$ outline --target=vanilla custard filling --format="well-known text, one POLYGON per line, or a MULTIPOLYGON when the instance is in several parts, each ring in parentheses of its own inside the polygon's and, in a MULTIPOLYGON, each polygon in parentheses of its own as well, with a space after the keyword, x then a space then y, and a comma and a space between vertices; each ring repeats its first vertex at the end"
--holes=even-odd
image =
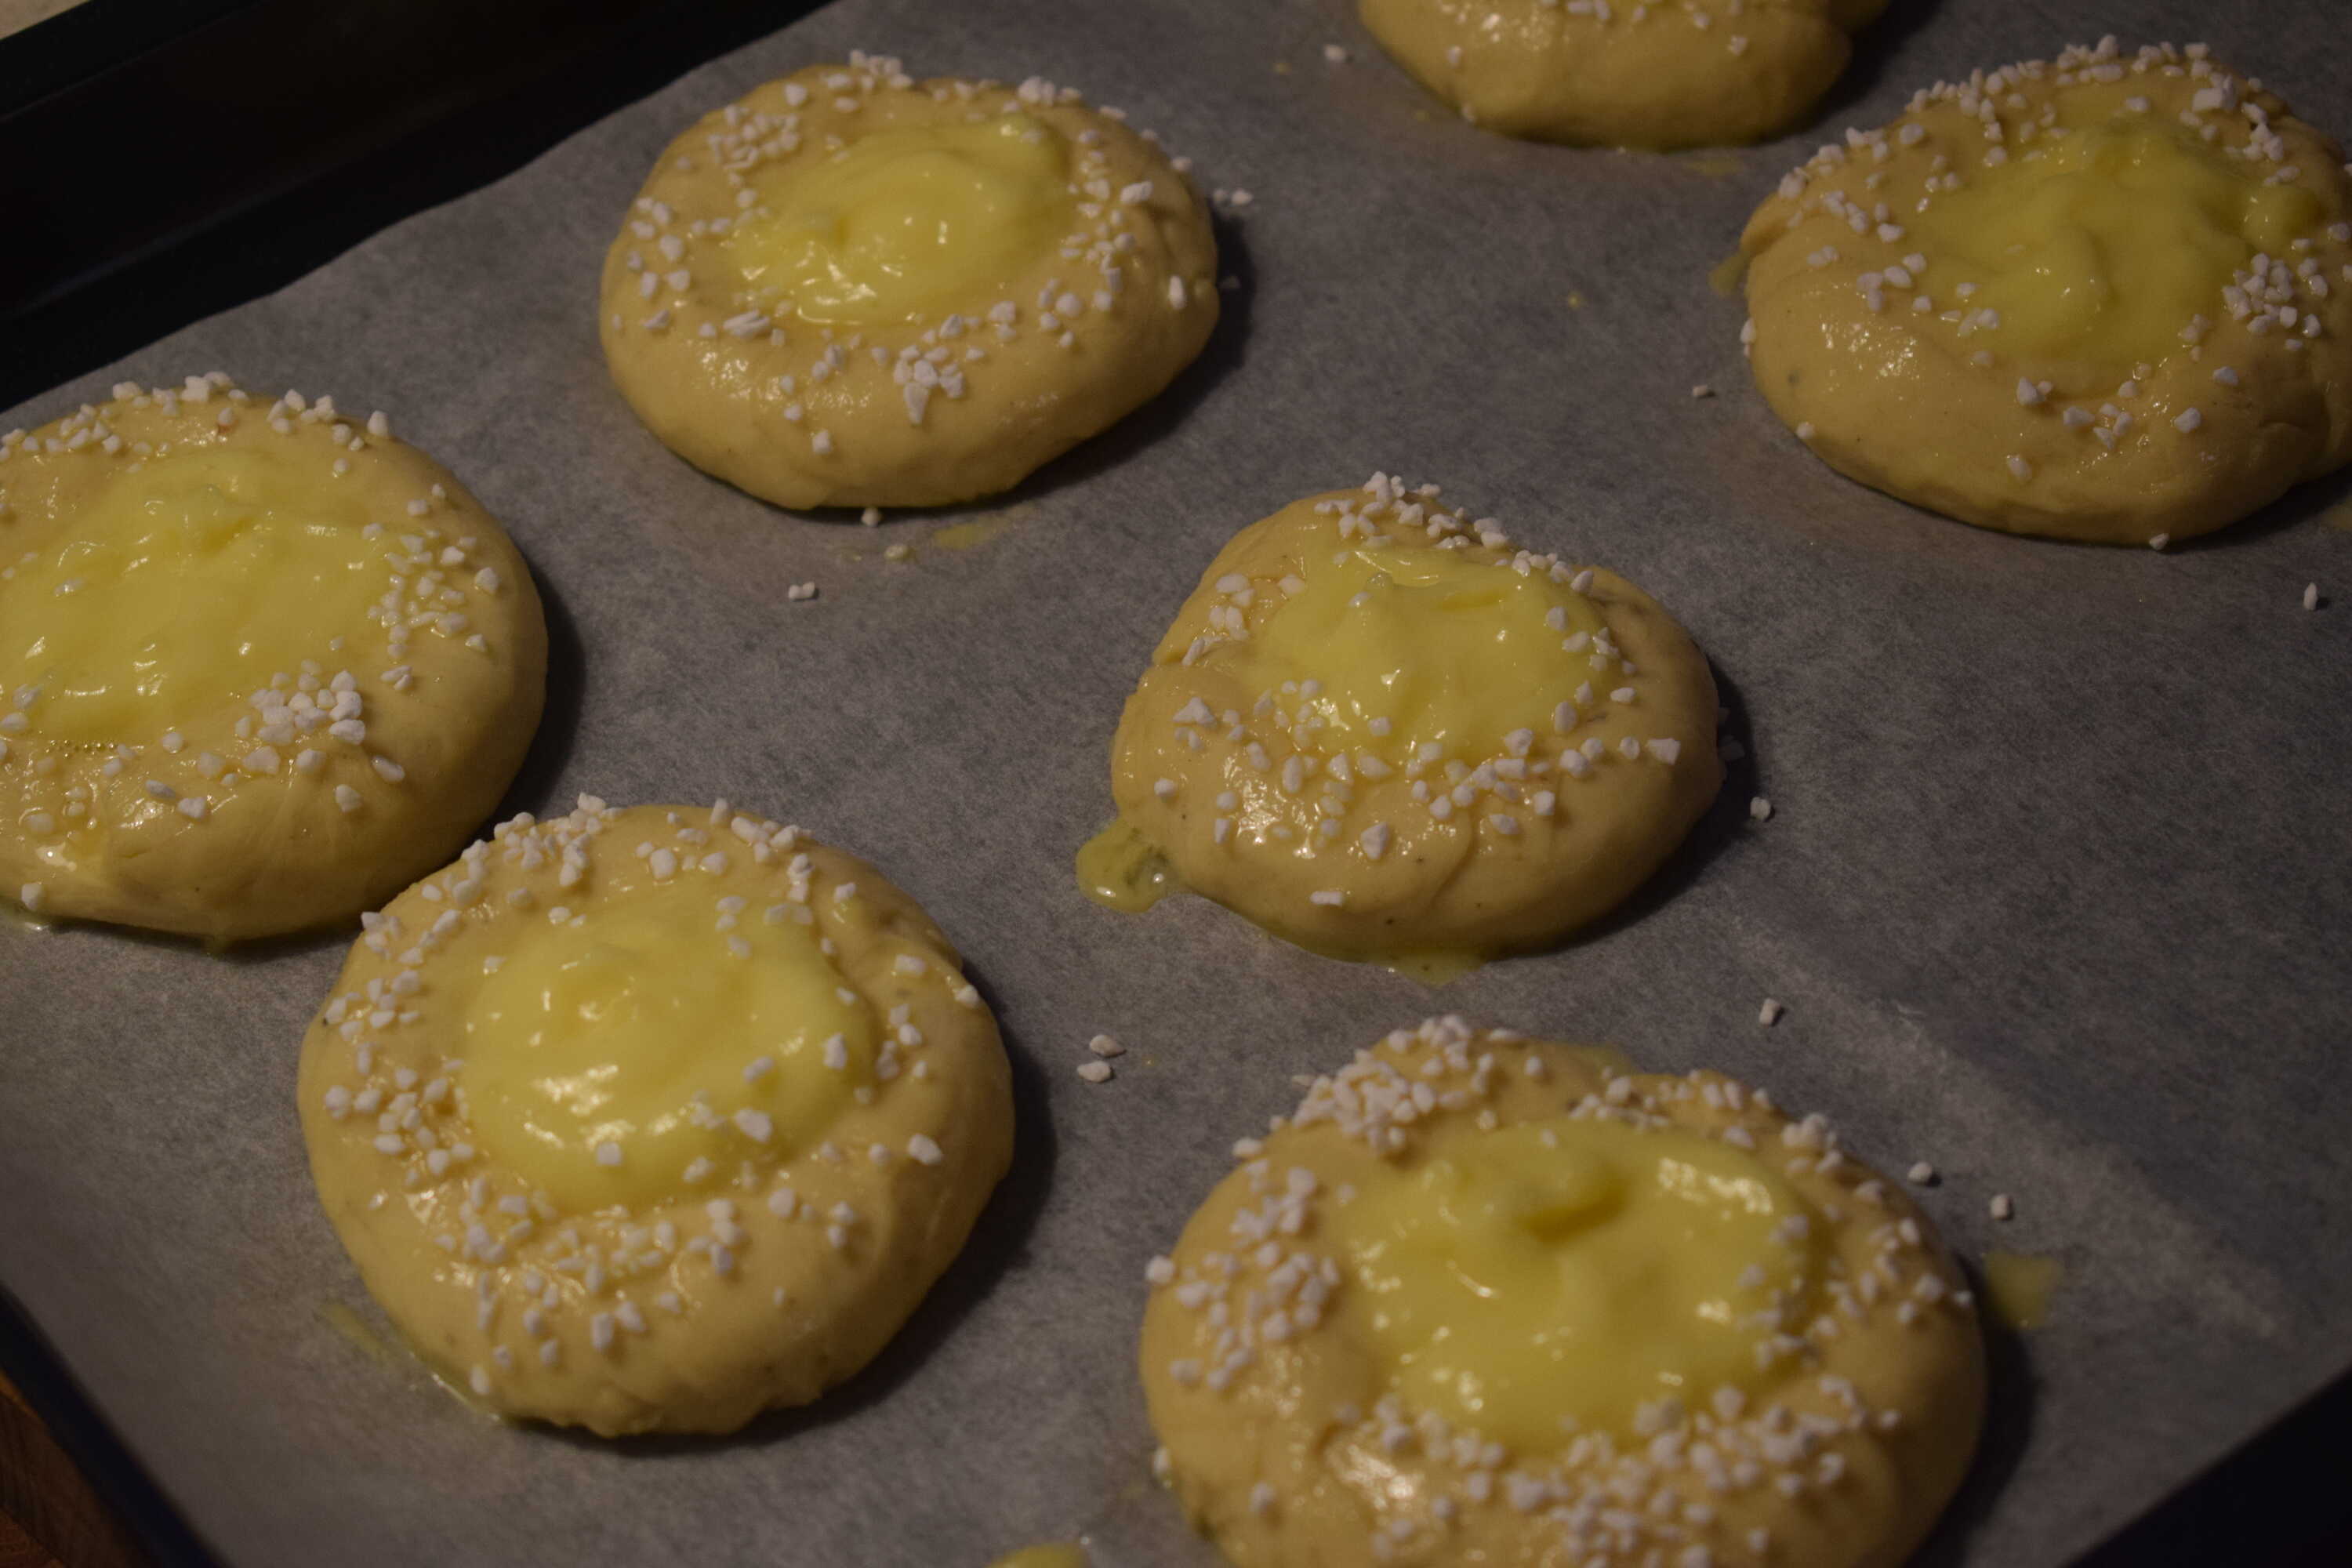
POLYGON ((960 305, 977 313, 994 304, 1008 284, 1073 232, 1076 218, 1068 142, 1058 132, 1017 111, 948 124, 896 126, 863 135, 826 156, 763 172, 752 177, 759 207, 732 228, 725 246, 753 301, 769 311, 789 309, 814 324, 861 327, 917 321, 960 305))
POLYGON ((1688 788, 1669 773, 1713 713, 1690 700, 1692 651, 1672 629, 1654 637, 1635 595, 1621 626, 1595 572, 1513 547, 1495 521, 1433 506, 1434 485, 1412 490, 1382 473, 1361 489, 1305 500, 1236 536, 1213 564, 1156 650, 1113 742, 1113 786, 1121 818, 1080 848, 1076 872, 1087 896, 1117 910, 1142 910, 1182 881, 1290 941, 1332 956, 1377 962, 1438 984, 1499 952, 1572 928, 1622 894, 1605 890, 1632 863, 1653 855, 1651 824, 1676 835, 1688 788), (1623 629, 1656 655, 1643 669, 1615 639, 1623 629), (1601 857, 1577 847, 1587 833, 1613 846, 1601 857))
MULTIPOLYGON (((1538 738, 1566 734, 1631 673, 1591 600, 1542 571, 1525 573, 1444 550, 1367 545, 1347 549, 1288 583, 1256 584, 1231 595, 1290 592, 1253 634, 1216 643, 1199 660, 1257 694, 1249 722, 1279 724, 1299 750, 1336 760, 1339 773, 1375 782, 1399 773, 1412 780, 1442 762, 1471 765, 1528 753, 1538 738)), ((1283 771, 1259 769, 1246 752, 1236 752, 1223 769, 1235 839, 1262 847, 1276 844, 1307 859, 1337 847, 1296 827, 1317 810, 1283 771)))
POLYGON ((651 886, 562 921, 528 922, 508 945, 495 972, 466 980, 451 1003, 460 1022, 462 1062, 453 1078, 465 1093, 472 1135, 487 1157, 570 1212, 655 1205, 709 1172, 774 1165, 812 1146, 871 1074, 878 1033, 869 1007, 835 967, 800 905, 775 921, 756 910, 715 918, 707 889, 682 880, 651 886))
POLYGON ((272 677, 331 657, 330 643, 367 625, 389 577, 380 546, 362 536, 367 520, 362 503, 266 448, 212 447, 152 459, 116 479, 77 517, 74 531, 0 579, 0 687, 32 715, 45 737, 71 743, 144 746, 180 724, 271 685, 272 677))
POLYGON ((2283 258, 2321 215, 2313 193, 2295 184, 2265 184, 2256 166, 2178 126, 2144 113, 2076 126, 2026 145, 2002 163, 1969 173, 1966 184, 1936 195, 1905 223, 1932 260, 1939 291, 1964 279, 1975 286, 1964 298, 1979 327, 2014 352, 2087 359, 2116 367, 2157 363, 2195 340, 2191 321, 2221 315, 2225 292, 2257 254, 2283 258))
POLYGON ((1601 1119, 1562 1117, 1488 1131, 1447 1123, 1426 1134, 1425 1153, 1408 1167, 1384 1166, 1324 1215, 1353 1288, 1339 1294, 1334 1325, 1378 1350, 1391 1368, 1391 1387, 1411 1408, 1431 1411, 1523 1454, 1550 1451, 1585 1430, 1609 1431, 1626 1443, 1646 1436, 1672 1408, 1697 1409, 1727 1388, 1745 1397, 1774 1377, 1758 1346, 1814 1317, 1827 1260, 1818 1216, 1780 1173, 1754 1155, 1711 1137, 1601 1119))
POLYGON ((1148 910, 1180 887, 1167 856, 1124 816, 1119 816, 1080 847, 1075 865, 1081 889, 1097 902, 1124 912, 1136 913, 1148 910))
POLYGON ((1444 550, 1367 545, 1343 550, 1328 566, 1318 563, 1250 638, 1219 645, 1204 659, 1287 711, 1292 731, 1318 751, 1372 756, 1394 767, 1445 756, 1481 758, 1503 754, 1513 731, 1551 730, 1558 703, 1596 681, 1595 637, 1606 645, 1605 626, 1592 603, 1543 572, 1521 573, 1444 550))

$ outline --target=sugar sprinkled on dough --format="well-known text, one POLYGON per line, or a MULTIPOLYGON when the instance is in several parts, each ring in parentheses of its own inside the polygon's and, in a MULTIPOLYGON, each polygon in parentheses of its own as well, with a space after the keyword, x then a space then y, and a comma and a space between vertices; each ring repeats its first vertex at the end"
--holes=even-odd
MULTIPOLYGON (((1720 773, 1713 745, 1714 692, 1693 712, 1700 663, 1685 639, 1624 584, 1604 584, 1595 569, 1516 545, 1498 521, 1446 502, 1441 487, 1380 471, 1359 487, 1307 498, 1242 531, 1213 563, 1170 637, 1181 655, 1147 670, 1113 747, 1115 784, 1125 817, 1189 879, 1188 858, 1209 855, 1208 870, 1271 859, 1285 869, 1244 898, 1219 897, 1278 932, 1344 951, 1376 942, 1450 951, 1458 942, 1442 928, 1393 926, 1392 910, 1430 901, 1416 887, 1427 859, 1399 860, 1397 845, 1423 843, 1430 826, 1473 835, 1474 846, 1530 845, 1525 858, 1496 848, 1484 861, 1523 867, 1530 885, 1572 856, 1577 837, 1622 812, 1650 812, 1653 834, 1679 833, 1680 815, 1720 773), (1393 713, 1366 712, 1357 740, 1327 729, 1320 678, 1249 674, 1244 664, 1286 602, 1309 590, 1309 577, 1365 550, 1428 550, 1452 572, 1490 572, 1540 591, 1528 612, 1559 638, 1559 662, 1524 715, 1497 735, 1397 746, 1393 713), (1630 770, 1660 771, 1675 782, 1620 805, 1630 770)), ((1534 920, 1557 920, 1577 901, 1551 887, 1495 893, 1507 910, 1527 900, 1534 920)), ((1370 596, 1357 592, 1342 614, 1363 612, 1370 596)), ((1613 901, 1609 889, 1586 889, 1588 901, 1613 901)))
MULTIPOLYGON (((959 1238, 998 1172, 970 1162, 1002 1145, 1004 1127, 922 1120, 964 1102, 893 1085, 970 1072, 998 1048, 986 1020, 943 1028, 944 1018, 971 1018, 969 987, 942 952, 912 952, 896 936, 853 972, 866 990, 837 989, 886 1022, 869 1075, 836 1035, 820 1049, 834 1071, 856 1070, 856 1116, 899 1108, 889 1137, 858 1136, 856 1161, 830 1140, 802 1148, 768 1109, 704 1110, 707 1134, 727 1141, 726 1159, 697 1157, 673 1177, 675 1192, 646 1205, 569 1209, 476 1150, 462 1062, 444 1055, 451 1023, 421 977, 450 960, 473 970, 475 952, 547 905, 555 923, 593 929, 618 873, 596 862, 616 858, 646 887, 710 886, 709 961, 742 951, 744 922, 818 924, 820 951, 845 951, 853 931, 887 931, 893 892, 793 828, 716 802, 709 811, 622 811, 585 795, 565 816, 514 818, 386 910, 369 913, 350 963, 304 1045, 305 1123, 318 1169, 379 1190, 358 1207, 373 1226, 416 1229, 467 1300, 467 1321, 452 1352, 485 1370, 475 1391, 504 1411, 579 1422, 609 1432, 665 1424, 661 1409, 596 1403, 597 1373, 575 1358, 558 1383, 523 1381, 518 1368, 557 1365, 538 1347, 564 1341, 620 1355, 622 1335, 661 1340, 674 1320, 689 1326, 728 1289, 808 1297, 772 1281, 804 1254, 790 1235, 813 1210, 852 1269, 906 1268, 868 1254, 873 1204, 934 1201, 959 1238), (576 888, 576 910, 554 901, 559 888, 576 888), (883 1186, 845 1185, 860 1170, 883 1186), (700 1281, 682 1297, 671 1281, 700 1281)), ((689 1431, 746 1419, 766 1384, 754 1377, 682 1414, 689 1431)), ((749 1047, 719 1069, 727 1081, 759 1086, 779 1070, 778 1052, 749 1047)), ((585 1152, 597 1168, 646 1172, 625 1133, 585 1152)), ((502 954, 489 952, 478 968, 493 973, 502 954)))
POLYGON ((1727 1544, 1769 1549, 1769 1530, 1743 1521, 1728 1541, 1717 1536, 1713 1496, 1744 1494, 1803 1509, 1807 1492, 1838 1487, 1854 1458, 1920 1427, 1962 1442, 1975 1427, 1974 1402, 1875 1405, 1834 1360, 1857 1338, 1897 1354, 1931 1342, 1940 1357, 1974 1342, 1973 1296, 1905 1196, 1846 1156, 1825 1118, 1783 1116, 1765 1092, 1711 1073, 1638 1078, 1574 1061, 1561 1067, 1594 1087, 1563 1091, 1559 1110, 1500 1110, 1511 1085, 1552 1082, 1536 1065, 1553 1047, 1447 1016, 1393 1033, 1339 1070, 1309 1080, 1295 1110, 1234 1146, 1234 1169, 1201 1213, 1229 1216, 1222 1228, 1195 1220, 1173 1251, 1148 1260, 1144 1356, 1154 1425, 1163 1440, 1154 1472, 1203 1502, 1221 1536, 1242 1532, 1224 1520, 1269 1518, 1283 1507, 1285 1477, 1249 1456, 1278 1449, 1286 1426, 1304 1422, 1330 1450, 1378 1456, 1382 1486, 1360 1496, 1370 1561, 1385 1560, 1428 1528, 1479 1514, 1546 1551, 1607 1568, 1711 1563, 1727 1544), (1482 1129, 1561 1114, 1705 1136, 1785 1166, 1789 1178, 1807 1184, 1816 1216, 1869 1249, 1857 1268, 1829 1263, 1822 1310, 1806 1321, 1768 1312, 1749 1321, 1759 1373, 1787 1369, 1761 1397, 1729 1385, 1647 1403, 1633 1414, 1634 1441, 1564 1424, 1557 1452, 1516 1452, 1416 1407, 1402 1385, 1380 1386, 1381 1363, 1349 1335, 1302 1356, 1371 1375, 1371 1404, 1300 1405, 1287 1350, 1317 1338, 1357 1282, 1333 1251, 1322 1205, 1352 1202, 1354 1192, 1311 1168, 1313 1140, 1336 1134, 1384 1162, 1410 1160, 1448 1121, 1482 1129), (1391 1507, 1385 1479, 1406 1479, 1412 1505, 1391 1507), (1231 1447, 1239 1422, 1253 1433, 1249 1446, 1231 1447))
MULTIPOLYGON (((184 833, 212 836, 218 819, 258 791, 283 796, 282 832, 292 833, 305 812, 358 813, 408 778, 408 766, 383 748, 420 723, 467 724, 464 706, 441 700, 446 716, 426 720, 414 705, 420 678, 436 686, 476 659, 502 663, 539 630, 533 621, 510 625, 496 599, 507 585, 506 555, 494 521, 451 500, 425 458, 393 440, 389 418, 380 411, 355 424, 338 413, 332 398, 289 391, 264 405, 220 372, 152 388, 129 381, 43 429, 0 443, 0 454, 49 466, 59 480, 51 542, 75 538, 77 493, 140 471, 153 458, 239 447, 264 456, 285 484, 337 483, 366 510, 348 538, 358 572, 375 574, 383 592, 350 626, 281 670, 257 669, 251 691, 224 710, 174 714, 152 742, 96 749, 49 738, 41 688, 0 694, 0 727, 32 761, 19 826, 37 839, 59 838, 80 846, 80 872, 50 879, 49 895, 61 910, 215 936, 258 935, 354 911, 310 910, 302 900, 331 897, 340 879, 321 877, 315 890, 264 875, 220 881, 278 890, 227 903, 205 892, 206 879, 189 878, 181 894, 127 902, 107 883, 102 834, 152 818, 154 808, 100 785, 131 769, 145 800, 168 807, 184 833), (429 488, 430 497, 384 505, 385 486, 429 488), (205 407, 260 411, 243 422, 204 416, 205 407), (471 631, 479 620, 501 633, 498 650, 471 631), (323 774, 325 792, 297 780, 323 774)), ((410 795, 352 835, 352 853, 398 859, 417 850, 388 837, 440 831, 431 819, 452 792, 473 787, 465 768, 444 762, 409 784, 410 795)), ((522 744, 517 732, 457 749, 469 758, 522 744)), ((282 847, 268 835, 237 853, 272 859, 282 847)), ((59 584, 72 597, 89 585, 78 575, 59 584)))
POLYGON ((1021 396, 1039 344, 1092 355, 1078 373, 1091 403, 1147 395, 1197 347, 1197 340, 1135 331, 1120 300, 1132 288, 1148 290, 1206 334, 1215 301, 1186 279, 1205 284, 1213 246, 1188 183, 1151 133, 1125 131, 1118 110, 1089 109, 1077 90, 1033 77, 1014 86, 952 79, 916 81, 894 57, 853 51, 845 66, 813 66, 720 107, 677 142, 697 151, 663 160, 631 208, 609 253, 604 290, 607 348, 625 394, 642 405, 693 398, 711 363, 740 371, 751 390, 750 416, 803 432, 805 439, 697 458, 753 492, 791 506, 857 504, 867 525, 879 521, 879 507, 969 500, 954 471, 1037 446, 1039 462, 1078 437, 1050 418, 1010 442, 998 423, 944 412, 971 398, 1021 396), (901 321, 847 327, 799 318, 788 299, 764 299, 752 309, 726 248, 734 234, 772 216, 763 172, 820 157, 876 127, 957 122, 988 112, 1026 113, 1070 141, 1070 227, 1046 253, 1060 274, 1033 306, 1022 300, 963 301, 901 321), (919 463, 895 456, 909 428, 924 447, 949 449, 919 463), (1137 391, 1096 374, 1101 365, 1125 365, 1149 384, 1137 391), (867 437, 882 407, 898 432, 867 437))
MULTIPOLYGON (((1938 82, 1916 93, 1898 120, 1882 129, 1851 130, 1788 175, 1751 225, 1748 252, 1800 247, 1811 269, 1850 278, 1871 312, 1885 308, 1882 295, 1909 294, 1911 308, 1895 337, 1921 339, 1929 362, 1955 361, 1954 405, 1982 408, 1989 430, 1999 425, 1992 400, 2013 404, 2014 441, 2000 441, 1985 455, 1994 475, 1949 474, 1917 479, 1871 447, 1876 410, 1853 412, 1864 423, 1839 433, 1840 466, 1900 495, 1915 481, 1927 493, 1913 497, 1978 521, 2130 542, 2230 521, 2231 483, 2210 451, 2171 444, 2205 440, 2211 418, 2245 418, 2244 405, 2219 411, 2189 402, 2194 378, 2233 390, 2275 372, 2278 361, 2334 342, 2323 317, 2335 263, 2346 260, 2352 226, 2328 222, 2237 268, 2205 309, 2183 321, 2163 364, 2135 363, 2110 392, 2067 387, 2057 427, 2075 439, 2053 445, 2046 414, 2056 390, 2032 355, 2009 353, 2001 312, 1985 305, 1967 259, 1936 252, 1906 222, 1986 171, 2038 157, 2043 143, 2078 129, 2060 120, 2057 102, 2070 93, 2111 94, 2115 84, 2146 82, 2147 90, 2109 100, 2116 122, 2149 116, 2179 125, 2242 164, 2243 179, 2267 186, 2300 184, 2336 206, 2343 174, 2302 154, 2305 136, 2252 81, 2216 66, 2204 46, 2152 45, 2129 53, 2110 37, 2058 55, 1938 82), (2154 461, 2213 475, 2210 501, 2190 493, 2165 514, 2179 521, 2131 536, 2074 497, 2086 479, 2116 484, 2154 461), (2236 363, 2210 364, 2210 354, 2255 354, 2250 379, 2236 363), (1965 379, 1971 370, 1989 372, 2013 399, 1965 379)), ((1786 411, 1802 440, 1815 435, 1808 414, 1824 406, 1799 395, 1790 371, 1786 411)), ((1766 319, 1786 343, 1790 317, 1773 311, 1766 319)), ((2338 348, 2329 374, 2347 374, 2338 348)), ((1741 334, 1753 349, 1755 317, 1741 334)), ((1808 390, 1835 378, 1805 377, 1808 390)))

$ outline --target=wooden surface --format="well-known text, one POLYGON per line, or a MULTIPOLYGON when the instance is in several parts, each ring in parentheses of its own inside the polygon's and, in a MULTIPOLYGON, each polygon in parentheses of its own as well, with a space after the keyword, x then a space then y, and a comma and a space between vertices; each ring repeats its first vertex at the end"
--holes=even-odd
POLYGON ((0 1568, 144 1568, 144 1560, 119 1529, 78 1471, 12 1385, 0 1377, 0 1568))
POLYGON ((15 1521, 5 1514, 0 1514, 0 1568, 61 1568, 55 1558, 17 1527, 15 1521))

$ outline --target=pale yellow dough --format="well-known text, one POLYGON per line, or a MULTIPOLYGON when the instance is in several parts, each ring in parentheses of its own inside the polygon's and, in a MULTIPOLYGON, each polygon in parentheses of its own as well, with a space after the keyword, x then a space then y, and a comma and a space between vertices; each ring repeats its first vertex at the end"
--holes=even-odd
POLYGON ((1621 1568, 1706 1563, 1717 1568, 1895 1568, 1925 1535, 1969 1467, 1986 1399, 1980 1331, 1963 1278, 1927 1221, 1898 1189, 1844 1154, 1821 1118, 1790 1121, 1762 1093, 1710 1072, 1679 1078, 1623 1072, 1605 1054, 1442 1020, 1395 1033, 1309 1089, 1293 1115, 1235 1147, 1239 1166, 1207 1196, 1170 1258, 1153 1260, 1139 1359, 1163 1475, 1191 1517, 1240 1568, 1481 1563, 1492 1568, 1621 1568), (1427 1342, 1416 1312, 1450 1322, 1454 1335, 1427 1342), (1591 1384, 1634 1398, 1631 1415, 1609 1408, 1591 1384), (1493 1432, 1463 1416, 1471 1406, 1496 1411, 1493 1432), (1657 1186, 1643 1193, 1637 1161, 1653 1159, 1657 1186))
POLYGON ((497 1415, 583 1426, 600 1434, 731 1431, 765 1408, 807 1403, 858 1370, 887 1342, 959 1250, 1011 1157, 1009 1070, 994 1023, 946 939, 914 901, 868 866, 782 826, 727 808, 612 808, 586 796, 566 818, 512 821, 374 916, 301 1047, 299 1107, 319 1196, 371 1292, 435 1373, 497 1415))
POLYGON ((1122 820, 1167 858, 1178 880, 1292 942, 1336 956, 1444 968, 1548 943, 1608 911, 1654 872, 1714 798, 1724 774, 1716 746, 1717 693, 1704 657, 1654 601, 1619 576, 1516 548, 1494 522, 1446 506, 1432 487, 1410 488, 1382 474, 1360 489, 1307 498, 1242 531, 1220 552, 1176 616, 1124 710, 1112 748, 1112 789, 1122 820), (1376 588, 1381 605, 1333 604, 1376 563, 1433 578, 1422 590, 1376 588), (1284 616, 1333 616, 1293 629, 1284 616), (1287 691, 1274 677, 1296 668, 1287 691))
POLYGON ((251 397, 217 374, 152 391, 124 383, 110 400, 0 444, 0 894, 39 915, 104 921, 221 941, 262 937, 347 921, 448 856, 489 816, 523 758, 543 704, 546 637, 540 602, 522 558, 499 525, 445 468, 392 436, 385 416, 338 414, 331 399, 251 397))
POLYGON ((1756 142, 1790 126, 1811 107, 1843 70, 1852 52, 1851 36, 1884 10, 1883 0, 1360 0, 1360 18, 1391 55, 1428 88, 1482 127, 1513 136, 1545 141, 1665 150, 1756 142))
POLYGON ((2159 545, 2225 526, 2352 457, 2352 193, 2340 150, 2255 84, 2209 61, 2201 46, 2118 52, 2111 43, 1923 90, 1893 124, 1823 149, 1754 214, 1745 231, 1751 368, 1773 410, 1838 472, 1905 500, 1984 528, 2104 543, 2159 545))
POLYGON ((614 242, 604 269, 599 327, 614 382, 650 430, 692 464, 782 507, 940 505, 997 493, 1156 395, 1204 345, 1218 316, 1215 245, 1204 200, 1160 146, 1066 89, 1033 79, 1017 89, 947 78, 915 83, 890 59, 859 56, 769 83, 699 121, 667 149, 614 242), (1011 122, 1021 129, 1009 145, 992 145, 979 132, 1011 122))
POLYGON ((1028 1546, 995 1560, 989 1568, 1087 1568, 1088 1558, 1082 1546, 1072 1542, 1054 1542, 1028 1546))

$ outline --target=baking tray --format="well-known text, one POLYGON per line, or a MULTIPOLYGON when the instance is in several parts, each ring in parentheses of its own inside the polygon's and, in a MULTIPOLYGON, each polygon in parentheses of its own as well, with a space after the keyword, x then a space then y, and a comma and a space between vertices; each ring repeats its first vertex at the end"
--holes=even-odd
POLYGON ((40 240, 0 249, 0 403, 13 404, 202 316, 277 289, 391 222, 500 176, 614 106, 648 93, 696 64, 814 9, 813 0, 703 0, 687 8, 655 0, 84 0, 74 8, 0 40, 0 147, 11 153, 6 185, 12 230, 40 240), (102 194, 90 176, 95 169, 136 173, 130 192, 102 194))
MULTIPOLYGON (((1881 1166, 1932 1159, 1947 1178, 1927 1199, 1958 1245, 2056 1254, 2067 1270, 2051 1326, 1994 1345, 2003 1384, 1986 1451, 1930 1561, 2056 1563, 2096 1542, 2342 1370, 2352 1344, 2343 965, 2327 939, 2352 917, 2338 787, 2352 652, 2336 606, 2302 612, 2302 585, 2347 580, 2341 484, 2310 489, 2210 544, 2161 556, 2030 543, 1960 529, 1844 484, 1804 458, 1744 386, 1735 306, 1705 290, 1749 207, 1822 132, 1759 151, 1664 158, 1518 146, 1464 128, 1388 67, 1337 4, 845 1, 572 136, 513 177, 400 224, 289 287, 82 375, 5 418, 43 419, 111 383, 215 368, 386 409, 509 521, 551 598, 559 668, 548 730, 513 804, 537 810, 571 795, 754 801, 878 860, 953 931, 1006 1024, 1020 1089, 1023 1152, 968 1253, 877 1365, 831 1399, 725 1442, 600 1444, 481 1424, 370 1343, 383 1331, 310 1196, 289 1101, 295 1039, 340 960, 339 941, 298 942, 230 958, 99 931, 0 931, 0 1281, 195 1532, 230 1563, 639 1560, 941 1564, 1087 1527, 1108 1564, 1203 1562, 1144 1474, 1150 1441, 1129 1366, 1141 1269, 1220 1170, 1230 1138, 1288 1101, 1289 1080, 1433 1008, 1624 1046, 1646 1067, 1719 1066, 1832 1114, 1881 1166), (1713 658, 1751 756, 1687 851, 1626 913, 1557 955, 1496 965, 1441 991, 1295 952, 1197 901, 1121 920, 1076 894, 1067 855, 1108 811, 1104 752, 1124 691, 1183 591, 1230 531, 1289 499, 1381 468, 1436 479, 1534 544, 1613 564, 1669 604, 1713 658), (605 385, 590 318, 597 258, 652 156, 693 115, 766 78, 855 47, 900 52, 913 69, 1072 81, 1166 134, 1208 184, 1256 196, 1224 223, 1229 316, 1206 356, 1162 400, 997 505, 862 530, 777 513, 698 477, 646 438, 605 385), (1131 1045, 1112 1084, 1089 1088, 1071 1069, 1099 1029, 1131 1045), (979 518, 995 537, 960 550, 933 536, 979 518), (1768 993, 1791 1009, 1769 1033, 1753 1022, 1768 993), (1984 1215, 1995 1190, 2021 1205, 2010 1226, 1984 1215)), ((2068 19, 2022 5, 1927 8, 1884 24, 1823 123, 1879 123, 1922 81, 2055 48, 2068 19)), ((2277 5, 2211 41, 2327 126, 2352 124, 2352 72, 2324 6, 2277 5)), ((2129 39, 2201 35, 2212 15, 2173 0, 2138 0, 2104 19, 2129 39)))

